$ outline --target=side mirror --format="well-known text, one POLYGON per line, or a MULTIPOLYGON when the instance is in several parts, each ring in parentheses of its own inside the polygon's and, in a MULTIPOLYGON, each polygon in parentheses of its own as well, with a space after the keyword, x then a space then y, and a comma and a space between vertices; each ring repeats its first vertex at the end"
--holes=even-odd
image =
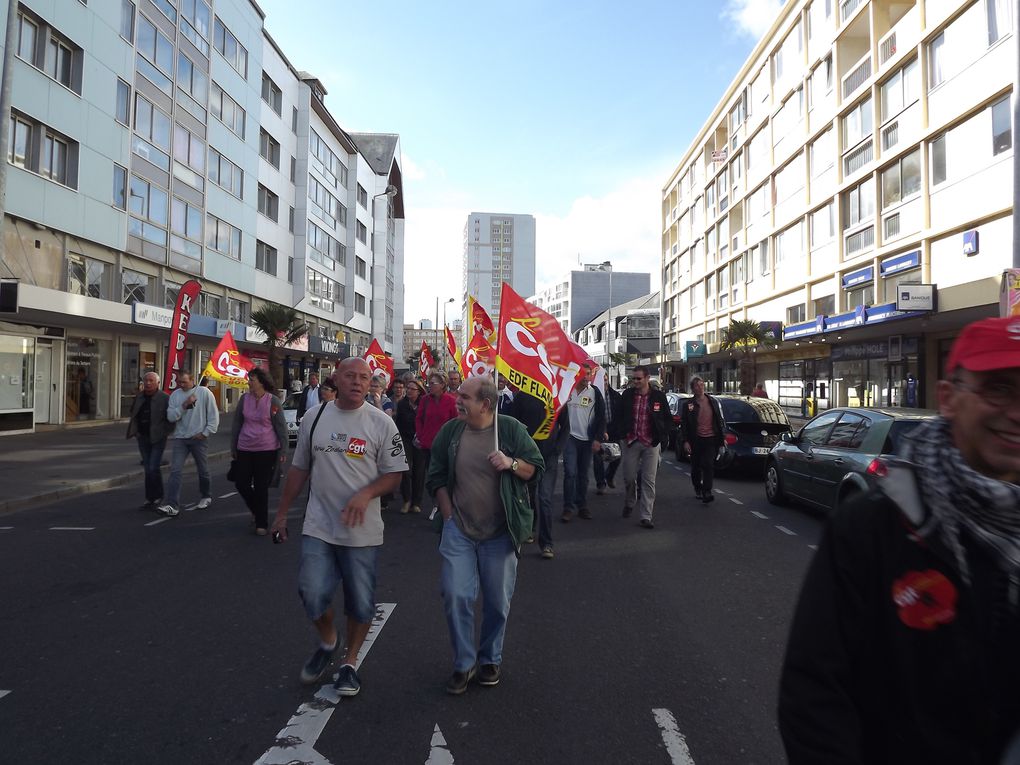
POLYGON ((798 437, 791 432, 785 432, 781 434, 781 441, 785 443, 791 444, 795 444, 799 441, 798 437))

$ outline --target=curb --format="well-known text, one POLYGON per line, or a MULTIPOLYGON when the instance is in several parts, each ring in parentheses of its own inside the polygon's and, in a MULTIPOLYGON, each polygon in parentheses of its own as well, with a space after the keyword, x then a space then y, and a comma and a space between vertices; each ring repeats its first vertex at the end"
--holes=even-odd
MULTIPOLYGON (((144 471, 136 470, 107 478, 98 479, 25 497, 20 497, 0 502, 0 516, 52 503, 64 499, 101 492, 128 484, 135 480, 144 478, 144 471)), ((230 457, 230 450, 208 453, 207 457, 208 463, 219 462, 230 457)), ((194 462, 186 463, 185 471, 194 471, 194 462)))

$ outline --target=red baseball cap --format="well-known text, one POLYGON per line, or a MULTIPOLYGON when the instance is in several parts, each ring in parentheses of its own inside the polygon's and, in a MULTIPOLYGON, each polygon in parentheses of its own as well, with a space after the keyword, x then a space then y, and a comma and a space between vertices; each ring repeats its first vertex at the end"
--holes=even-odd
POLYGON ((950 375, 959 367, 975 372, 981 372, 1000 369, 1020 367, 1020 316, 1006 318, 990 318, 974 322, 966 326, 953 344, 946 366, 946 375, 950 375))

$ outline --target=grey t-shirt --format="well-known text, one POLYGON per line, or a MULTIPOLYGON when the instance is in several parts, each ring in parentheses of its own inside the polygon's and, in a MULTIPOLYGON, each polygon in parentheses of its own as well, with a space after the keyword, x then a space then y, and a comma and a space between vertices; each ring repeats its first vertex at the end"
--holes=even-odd
POLYGON ((576 439, 585 441, 589 440, 589 428, 595 412, 595 393, 590 383, 583 391, 575 390, 571 393, 567 403, 570 431, 570 435, 576 439))
POLYGON ((319 413, 318 409, 308 411, 301 424, 298 442, 292 461, 294 467, 305 470, 311 465, 311 486, 302 533, 333 544, 352 547, 382 545, 384 525, 381 514, 379 497, 369 503, 362 526, 347 527, 344 523, 340 512, 354 494, 384 474, 408 470, 402 441, 392 417, 366 403, 356 410, 342 410, 333 403, 327 403, 315 428, 313 442, 309 444, 309 435, 319 413))
POLYGON ((499 493, 500 473, 488 462, 488 454, 495 450, 494 427, 478 430, 464 427, 456 453, 456 482, 453 489, 454 520, 465 536, 476 541, 483 541, 494 538, 507 530, 506 516, 499 493))

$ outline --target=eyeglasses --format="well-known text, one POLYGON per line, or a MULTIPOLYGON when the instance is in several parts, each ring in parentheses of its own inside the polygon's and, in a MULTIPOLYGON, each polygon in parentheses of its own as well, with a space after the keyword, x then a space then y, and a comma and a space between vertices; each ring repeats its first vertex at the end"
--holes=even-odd
POLYGON ((1020 395, 1020 391, 1016 386, 1006 382, 991 382, 980 385, 972 385, 959 380, 952 380, 954 386, 974 394, 992 407, 1006 407, 1016 402, 1020 395))

